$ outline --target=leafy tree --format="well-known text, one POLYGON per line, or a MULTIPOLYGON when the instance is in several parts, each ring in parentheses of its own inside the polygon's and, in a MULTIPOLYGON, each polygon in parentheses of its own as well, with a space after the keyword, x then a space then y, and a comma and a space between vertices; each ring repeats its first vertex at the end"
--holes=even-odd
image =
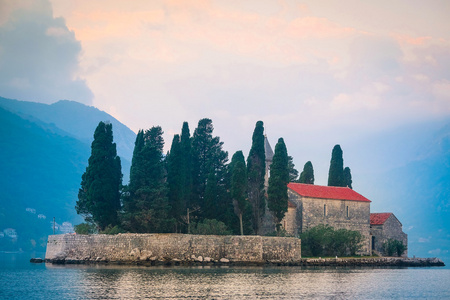
POLYGON ((295 170, 295 165, 293 161, 293 157, 292 156, 288 156, 288 160, 289 178, 289 182, 295 182, 299 174, 298 170, 296 168, 295 170))
POLYGON ((245 163, 245 159, 242 151, 237 151, 232 158, 230 169, 231 169, 231 194, 236 212, 239 217, 240 231, 241 236, 244 234, 243 223, 243 214, 246 208, 248 202, 246 198, 247 196, 247 172, 245 163))
POLYGON ((168 203, 167 193, 168 193, 162 150, 163 152, 164 141, 162 135, 163 133, 161 127, 157 126, 148 130, 144 133, 140 130, 136 140, 130 172, 130 183, 124 201, 124 209, 122 217, 122 223, 124 228, 132 232, 169 232, 173 230, 173 226, 174 220, 169 217, 170 207, 168 203))
POLYGON ((301 183, 310 184, 314 184, 314 173, 313 166, 311 162, 312 161, 309 161, 305 163, 303 170, 300 175, 298 182, 301 183))
POLYGON ((352 188, 352 178, 351 171, 349 167, 345 167, 343 171, 343 173, 344 185, 342 186, 349 187, 351 190, 352 188))
POLYGON ((343 153, 341 148, 340 145, 335 145, 332 151, 332 156, 330 164, 329 174, 328 181, 328 186, 344 186, 343 162, 343 153))
POLYGON ((82 176, 81 187, 78 194, 78 200, 76 204, 76 209, 77 213, 82 215, 87 222, 95 224, 99 230, 103 230, 109 225, 115 226, 119 224, 118 211, 120 208, 120 192, 122 181, 121 164, 120 157, 117 156, 116 145, 113 141, 112 125, 100 121, 94 133, 94 139, 91 146, 91 155, 88 161, 88 166, 85 172, 82 176))
POLYGON ((279 138, 278 142, 275 147, 275 150, 271 167, 271 175, 269 179, 268 196, 268 207, 275 217, 277 224, 277 231, 279 231, 281 226, 280 222, 283 219, 288 208, 288 201, 287 184, 289 183, 289 179, 288 156, 286 147, 283 138, 279 138))
POLYGON ((226 175, 226 163, 228 159, 228 153, 222 150, 223 142, 220 142, 220 137, 212 137, 213 128, 212 121, 206 118, 200 120, 197 127, 194 132, 192 140, 192 173, 193 191, 190 206, 194 209, 199 207, 198 214, 200 218, 205 218, 206 214, 210 218, 219 219, 223 220, 225 211, 228 205, 227 201, 228 197, 225 179, 226 175), (208 183, 208 195, 206 195, 207 185, 208 183), (212 189, 216 190, 212 193, 212 189))
POLYGON ((265 173, 265 160, 264 137, 264 129, 262 121, 257 121, 252 138, 252 145, 247 161, 248 191, 248 198, 252 206, 253 216, 252 221, 254 233, 259 234, 260 230, 261 221, 265 211, 265 193, 264 189, 265 173))

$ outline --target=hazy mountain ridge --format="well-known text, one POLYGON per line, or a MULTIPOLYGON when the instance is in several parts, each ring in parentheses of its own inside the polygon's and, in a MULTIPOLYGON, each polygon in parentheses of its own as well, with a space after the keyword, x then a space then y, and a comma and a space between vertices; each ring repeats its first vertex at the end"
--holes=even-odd
POLYGON ((49 105, 40 103, 14 100, 0 97, 0 106, 24 118, 33 121, 37 119, 45 123, 50 127, 51 125, 82 141, 90 143, 93 139, 93 134, 96 127, 100 121, 108 121, 113 125, 114 137, 114 141, 117 145, 118 154, 123 159, 131 161, 131 159, 134 147, 135 133, 112 116, 94 107, 85 105, 74 101, 62 100, 49 105))
POLYGON ((372 179, 378 188, 375 199, 382 199, 384 210, 392 212, 402 221, 404 230, 409 236, 409 254, 420 256, 438 256, 445 259, 450 259, 450 139, 450 122, 421 142, 414 157, 402 166, 396 167, 377 175, 372 179))
MULTIPOLYGON (((43 244, 38 240, 51 233, 50 221, 55 217, 58 224, 68 221, 74 224, 81 222, 81 217, 76 214, 75 205, 82 175, 85 170, 90 153, 90 145, 95 128, 100 120, 110 120, 113 124, 112 117, 96 109, 75 102, 61 101, 55 106, 0 98, 0 166, 0 188, 2 192, 0 199, 0 232, 7 228, 15 228, 20 239, 11 245, 12 239, 5 245, 6 238, 0 238, 0 250, 32 249, 31 240, 38 247, 43 244), (77 124, 83 124, 85 132, 76 130, 77 124), (26 208, 34 209, 35 213, 26 212, 26 208), (71 119, 63 120, 70 111, 71 119), (89 123, 93 126, 90 130, 85 125, 89 123), (45 122, 48 114, 51 123, 45 122), (63 117, 57 116, 60 111, 63 117), (101 118, 97 122, 94 118, 101 118), (63 128, 58 127, 61 123, 63 128)), ((115 140, 118 148, 125 149, 134 143, 134 133, 121 123, 113 127, 115 140), (116 131, 118 136, 127 137, 126 143, 116 141, 116 131)), ((122 172, 125 173, 123 184, 127 184, 131 156, 127 159, 122 157, 122 172)))

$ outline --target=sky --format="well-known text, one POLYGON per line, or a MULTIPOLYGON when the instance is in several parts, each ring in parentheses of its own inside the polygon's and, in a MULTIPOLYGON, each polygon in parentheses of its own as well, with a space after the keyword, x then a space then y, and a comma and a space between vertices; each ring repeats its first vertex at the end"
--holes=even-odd
POLYGON ((188 121, 192 133, 199 119, 207 117, 213 120, 216 135, 220 136, 230 157, 237 150, 249 151, 253 129, 258 120, 264 121, 266 133, 273 148, 279 137, 283 137, 298 169, 308 160, 319 161, 316 175, 324 185, 332 147, 340 143, 351 166, 351 145, 357 140, 411 124, 449 118, 450 111, 450 2, 437 0, 357 1, 350 0, 336 1, 177 1, 7 0, 0 0, 0 96, 20 100, 53 103, 62 99, 73 100, 96 107, 112 115, 135 132, 158 125, 164 130, 167 151, 174 134, 180 132, 183 121, 188 121))

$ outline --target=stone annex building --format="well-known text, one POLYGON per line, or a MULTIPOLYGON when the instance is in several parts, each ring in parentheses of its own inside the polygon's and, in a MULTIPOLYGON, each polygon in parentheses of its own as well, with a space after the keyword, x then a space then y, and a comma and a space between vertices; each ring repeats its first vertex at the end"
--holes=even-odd
MULTIPOLYGON (((373 253, 384 255, 383 244, 389 239, 395 239, 401 241, 407 246, 407 236, 402 230, 402 225, 393 213, 370 213, 370 206, 371 201, 362 195, 347 187, 340 187, 324 186, 296 183, 288 183, 288 210, 284 218, 281 223, 288 234, 296 236, 320 224, 326 224, 338 229, 346 229, 360 232, 364 238, 361 254, 370 255, 373 253)), ((268 179, 273 156, 274 155, 266 136, 265 142, 266 160, 266 189, 268 185, 268 179)), ((262 224, 262 234, 273 232, 275 227, 274 220, 270 213, 265 214, 262 224)), ((406 250, 403 256, 407 256, 406 250)))

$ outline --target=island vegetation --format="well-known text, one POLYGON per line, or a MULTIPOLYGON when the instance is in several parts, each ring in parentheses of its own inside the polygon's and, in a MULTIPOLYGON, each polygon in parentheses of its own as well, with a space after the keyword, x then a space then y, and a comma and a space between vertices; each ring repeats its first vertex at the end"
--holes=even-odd
MULTIPOLYGON (((164 154, 163 130, 159 125, 146 130, 140 130, 136 137, 131 166, 129 183, 123 186, 120 159, 117 155, 111 124, 100 122, 95 130, 88 165, 82 178, 75 210, 84 217, 86 222, 75 226, 76 232, 81 234, 102 233, 114 234, 123 232, 138 233, 182 233, 227 235, 232 234, 251 235, 260 233, 261 219, 267 207, 276 220, 276 231, 272 235, 286 235, 280 223, 288 209, 287 183, 292 182, 314 184, 314 172, 312 163, 308 160, 299 176, 283 138, 279 138, 273 156, 267 191, 265 185, 266 161, 264 129, 262 120, 257 122, 253 133, 251 149, 246 161, 242 151, 236 151, 228 164, 228 153, 223 150, 223 143, 219 137, 213 135, 212 119, 205 118, 200 120, 192 135, 187 122, 183 123, 181 133, 174 135, 169 153, 164 154)), ((362 238, 358 232, 343 229, 335 230, 331 226, 321 225, 301 234, 304 254, 314 256, 355 254, 359 249, 362 238)), ((333 149, 329 175, 329 185, 351 187, 351 169, 343 167, 342 150, 337 144, 333 149)))

